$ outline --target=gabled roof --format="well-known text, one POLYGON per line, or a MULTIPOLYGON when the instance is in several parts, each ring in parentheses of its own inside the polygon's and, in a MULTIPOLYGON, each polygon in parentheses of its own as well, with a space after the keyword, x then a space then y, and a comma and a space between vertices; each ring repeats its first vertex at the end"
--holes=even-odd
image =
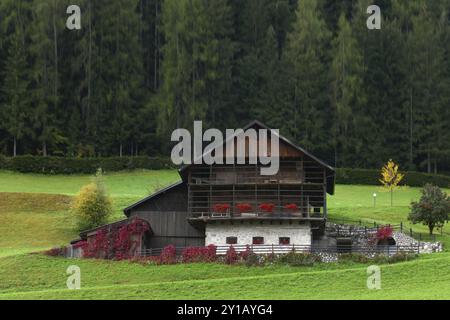
MULTIPOLYGON (((306 150, 290 141, 289 139, 280 134, 277 134, 280 140, 284 142, 288 145, 304 154, 312 159, 329 170, 334 172, 335 169, 323 161, 313 155, 306 150)), ((253 120, 253 121, 246 125, 242 130, 245 131, 256 126, 261 129, 272 130, 268 126, 257 120, 253 120)), ((182 172, 193 164, 184 164, 178 171, 182 172)), ((234 134, 233 136, 229 137, 224 141, 222 145, 228 141, 235 138, 238 135, 234 134)), ((209 151, 202 154, 202 158, 206 153, 207 154, 213 151, 209 151)), ((272 135, 276 133, 271 131, 272 135)))
POLYGON ((185 182, 181 180, 168 186, 146 197, 131 205, 127 207, 123 210, 126 216, 128 216, 130 211, 134 208, 147 201, 157 197, 176 187, 184 184, 185 182))
MULTIPOLYGON (((303 148, 293 143, 289 139, 278 133, 277 135, 279 139, 289 146, 315 161, 326 169, 327 173, 327 192, 330 194, 334 194, 335 167, 334 168, 318 158, 303 148)), ((271 128, 258 120, 254 120, 241 129, 245 130, 255 127, 262 129, 270 130, 271 134, 277 134, 271 130, 271 128)), ((180 175, 184 181, 188 178, 183 172, 193 164, 184 164, 179 170, 180 175)), ((224 141, 222 145, 228 141, 235 138, 238 135, 234 134, 234 135, 229 137, 224 141)), ((206 154, 213 151, 211 150, 207 152, 202 154, 202 158, 206 154)))

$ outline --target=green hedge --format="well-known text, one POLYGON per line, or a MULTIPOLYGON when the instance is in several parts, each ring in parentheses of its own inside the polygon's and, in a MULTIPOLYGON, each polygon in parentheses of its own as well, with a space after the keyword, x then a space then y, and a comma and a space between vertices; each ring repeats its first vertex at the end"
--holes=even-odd
MULTIPOLYGON (((380 184, 379 180, 381 175, 379 170, 363 169, 355 169, 341 168, 336 170, 336 184, 348 184, 371 185, 378 185, 380 184)), ((417 172, 406 172, 403 180, 401 184, 413 187, 423 187, 427 183, 431 183, 440 187, 446 188, 450 187, 450 176, 429 174, 417 172)))
POLYGON ((0 156, 0 169, 29 173, 62 174, 88 174, 95 173, 98 168, 102 168, 105 172, 109 172, 125 170, 142 169, 152 169, 154 170, 174 167, 169 158, 155 157, 122 157, 88 158, 43 157, 38 156, 28 156, 6 157, 0 156))
MULTIPOLYGON (((81 158, 47 157, 35 156, 25 155, 27 156, 8 157, 0 156, 0 169, 28 173, 63 174, 90 174, 95 173, 98 168, 102 168, 105 172, 111 172, 124 170, 143 169, 151 169, 155 170, 169 168, 175 168, 170 159, 162 157, 116 157, 94 158, 81 158)), ((379 170, 341 168, 336 170, 336 184, 379 185, 380 174, 379 170)), ((446 188, 450 188, 450 177, 443 175, 437 175, 415 172, 407 172, 402 183, 412 187, 421 187, 428 182, 446 188)))

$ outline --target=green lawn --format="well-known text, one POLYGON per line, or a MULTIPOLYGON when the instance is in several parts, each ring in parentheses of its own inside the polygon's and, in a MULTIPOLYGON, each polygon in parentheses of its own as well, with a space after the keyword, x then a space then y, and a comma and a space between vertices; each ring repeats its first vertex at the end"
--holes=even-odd
POLYGON ((369 290, 366 285, 367 277, 367 265, 357 264, 322 264, 312 267, 296 267, 280 266, 256 267, 230 266, 215 264, 197 264, 162 266, 144 266, 134 263, 85 260, 69 260, 61 258, 51 258, 40 255, 24 255, 0 259, 0 269, 7 271, 0 273, 0 299, 181 299, 185 298, 202 300, 207 299, 450 299, 450 277, 449 266, 450 256, 447 252, 407 262, 389 265, 381 265, 381 290, 369 290), (72 264, 79 265, 81 272, 81 290, 69 290, 65 288, 67 267, 72 264))
MULTIPOLYGON (((2 171, 0 171, 0 192, 43 193, 70 195, 76 195, 80 188, 91 181, 91 176, 87 175, 52 175, 30 174, 24 174, 2 171)), ((178 173, 174 170, 161 170, 157 171, 145 170, 136 170, 136 171, 105 174, 104 179, 109 192, 114 197, 142 197, 151 193, 156 189, 161 188, 179 180, 178 173)))
MULTIPOLYGON (((59 175, 49 176, 0 172, 0 299, 106 298, 117 299, 135 298, 156 299, 190 298, 195 299, 362 299, 405 298, 424 299, 450 299, 450 252, 423 256, 417 260, 391 265, 382 266, 382 290, 374 291, 366 289, 366 264, 322 264, 312 267, 294 267, 282 266, 252 267, 198 264, 169 266, 143 266, 135 263, 54 258, 29 253, 64 244, 77 236, 73 217, 69 210, 72 199, 81 186, 89 182, 91 177, 85 175, 63 176, 59 175), (80 266, 82 274, 82 290, 72 291, 65 289, 67 267, 72 264, 80 266)), ((419 199, 420 194, 419 188, 406 188, 396 191, 394 197, 394 206, 390 207, 390 195, 376 186, 352 186, 336 185, 336 195, 329 198, 329 216, 334 219, 348 219, 389 223, 406 222, 410 201, 419 199), (375 191, 378 196, 375 208, 372 195, 375 191)), ((114 214, 111 220, 123 219, 122 209, 142 197, 177 180, 177 172, 168 170, 156 171, 139 171, 105 174, 105 182, 114 204, 114 214)), ((444 235, 441 239, 448 248, 450 244, 450 237, 444 235)), ((415 225, 414 230, 426 232, 426 227, 415 225)))

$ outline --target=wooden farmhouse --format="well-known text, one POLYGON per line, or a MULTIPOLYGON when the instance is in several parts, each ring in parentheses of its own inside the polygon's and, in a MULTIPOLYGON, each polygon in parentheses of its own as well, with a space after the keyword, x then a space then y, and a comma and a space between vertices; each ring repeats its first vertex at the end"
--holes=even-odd
MULTIPOLYGON (((315 241, 320 241, 324 235, 327 216, 327 194, 334 194, 335 169, 279 134, 279 169, 277 174, 268 176, 260 175, 261 164, 220 164, 212 165, 198 164, 186 165, 179 169, 180 181, 151 195, 124 209, 124 213, 127 219, 139 218, 148 222, 151 232, 147 232, 142 239, 139 249, 143 251, 173 245, 177 247, 204 246, 211 244, 218 246, 241 245, 274 245, 278 246, 295 245, 311 246, 315 241)), ((254 121, 242 129, 269 129, 264 124, 254 121)), ((90 232, 83 232, 81 238, 86 238, 90 232)), ((224 143, 224 156, 228 152, 224 143)))

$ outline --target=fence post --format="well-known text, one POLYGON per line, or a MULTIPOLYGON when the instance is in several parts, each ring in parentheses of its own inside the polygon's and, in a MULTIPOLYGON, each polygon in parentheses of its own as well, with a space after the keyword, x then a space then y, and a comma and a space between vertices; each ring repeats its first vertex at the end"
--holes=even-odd
POLYGON ((401 220, 400 225, 400 232, 403 233, 403 223, 401 220))
POLYGON ((410 237, 412 237, 412 228, 410 228, 410 237))
POLYGON ((274 255, 274 244, 272 242, 272 255, 274 255))

